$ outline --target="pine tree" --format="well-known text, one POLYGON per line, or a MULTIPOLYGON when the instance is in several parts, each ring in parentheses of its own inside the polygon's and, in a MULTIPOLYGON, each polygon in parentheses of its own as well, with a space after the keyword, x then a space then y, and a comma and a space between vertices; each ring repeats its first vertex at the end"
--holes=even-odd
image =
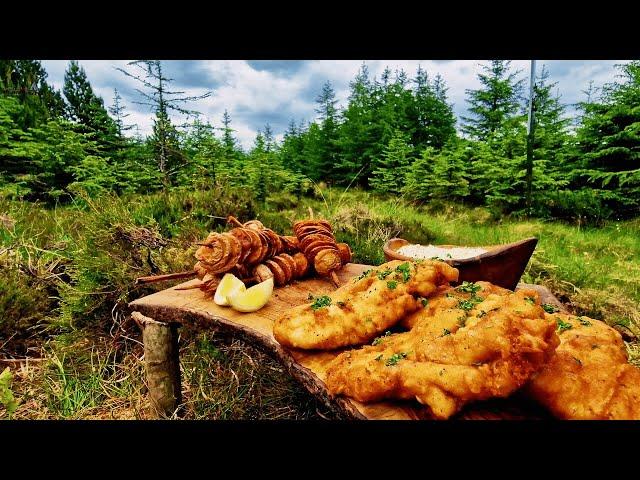
POLYGON ((319 123, 319 138, 310 159, 312 174, 313 178, 320 179, 333 183, 336 166, 338 162, 338 112, 336 106, 337 101, 335 97, 335 92, 330 82, 328 80, 323 86, 322 90, 316 99, 317 106, 315 110, 318 115, 319 123))
POLYGON ((420 200, 435 199, 445 199, 463 201, 470 193, 467 167, 470 155, 468 141, 462 140, 458 141, 451 141, 442 151, 431 147, 424 149, 420 157, 413 162, 407 170, 405 187, 403 191, 408 197, 420 200))
POLYGON ((40 61, 34 60, 0 60, 0 93, 17 99, 24 108, 20 109, 20 115, 16 120, 21 129, 26 129, 36 126, 51 119, 64 116, 66 107, 63 99, 59 91, 53 89, 46 81, 48 75, 42 66, 40 61))
POLYGON ((68 113, 68 118, 81 126, 80 132, 92 134, 100 145, 107 151, 112 151, 116 146, 116 139, 118 135, 117 125, 108 114, 102 99, 95 94, 86 76, 86 72, 79 65, 77 61, 70 61, 65 73, 63 91, 67 101, 68 113))
POLYGON ((447 102, 446 92, 447 88, 441 76, 437 75, 434 82, 430 81, 427 73, 419 66, 414 80, 415 86, 414 92, 415 104, 412 121, 415 125, 414 129, 413 142, 418 151, 428 147, 442 148, 455 134, 455 117, 452 107, 447 102))
POLYGON ((583 106, 585 113, 582 118, 582 124, 577 132, 578 148, 578 157, 574 162, 575 169, 572 181, 572 188, 588 188, 605 210, 604 215, 615 215, 621 217, 637 214, 640 207, 640 61, 636 60, 622 65, 618 65, 621 81, 607 84, 603 87, 602 98, 599 102, 593 101, 583 106))
POLYGON ((135 75, 119 67, 118 70, 141 83, 148 91, 137 90, 145 100, 133 102, 153 108, 155 116, 151 141, 154 147, 157 166, 163 177, 163 185, 165 189, 171 185, 172 179, 185 164, 186 160, 180 149, 177 131, 170 121, 169 112, 188 115, 197 115, 199 112, 185 108, 182 105, 209 97, 212 92, 207 92, 201 95, 189 96, 183 96, 184 92, 168 90, 168 86, 174 80, 164 75, 162 62, 158 60, 139 60, 128 63, 143 73, 135 75))
POLYGON ((133 125, 125 124, 124 121, 130 114, 126 113, 126 106, 122 102, 122 98, 117 89, 114 89, 114 94, 113 103, 111 107, 109 107, 109 112, 113 117, 116 125, 118 136, 122 137, 125 131, 131 130, 133 127, 133 125))
POLYGON ((370 183, 374 190, 383 193, 399 194, 402 191, 407 170, 412 159, 413 149, 407 140, 408 136, 398 129, 389 142, 383 153, 376 163, 370 183))
POLYGON ((469 110, 473 116, 462 118, 466 122, 462 130, 473 138, 484 141, 497 132, 504 123, 518 112, 520 105, 520 99, 522 88, 522 80, 515 80, 519 72, 510 72, 510 61, 498 60, 493 60, 489 66, 482 66, 483 73, 477 75, 483 87, 476 90, 466 90, 470 106, 469 110))

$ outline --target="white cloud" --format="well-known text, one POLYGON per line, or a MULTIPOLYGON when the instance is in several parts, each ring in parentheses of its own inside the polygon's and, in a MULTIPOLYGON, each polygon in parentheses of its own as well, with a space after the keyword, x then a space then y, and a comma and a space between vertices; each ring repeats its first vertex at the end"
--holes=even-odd
MULTIPOLYGON (((258 130, 268 121, 280 125, 273 130, 279 141, 290 118, 307 121, 315 118, 314 100, 327 79, 333 84, 339 105, 345 106, 349 95, 349 86, 363 62, 359 60, 340 60, 336 61, 314 60, 305 62, 291 74, 284 70, 271 71, 253 68, 246 60, 200 61, 202 69, 197 69, 210 80, 213 94, 192 107, 198 110, 215 126, 220 127, 224 109, 228 110, 238 139, 244 148, 250 148, 258 130)), ((474 60, 434 61, 392 61, 366 61, 371 77, 380 76, 387 65, 393 71, 403 68, 412 79, 419 64, 433 77, 440 72, 447 84, 449 100, 458 116, 466 112, 466 90, 479 87, 477 76, 483 62, 474 60)), ((112 102, 114 86, 120 90, 130 115, 127 121, 138 125, 143 136, 151 132, 152 114, 148 108, 135 104, 137 82, 118 71, 114 67, 127 68, 127 60, 84 60, 79 62, 84 68, 94 89, 109 106, 112 102)), ((550 80, 559 82, 558 87, 565 103, 574 103, 582 99, 581 91, 587 88, 590 79, 598 86, 614 79, 613 64, 622 61, 539 61, 547 64, 551 72, 550 80)), ((62 88, 66 61, 47 60, 42 62, 49 74, 49 81, 57 88, 62 88)), ((522 78, 528 78, 529 60, 513 60, 512 67, 522 70, 522 78)), ((204 89, 175 84, 176 89, 185 91, 187 95, 199 95, 204 89)), ((199 79, 198 85, 207 84, 206 79, 199 79)))

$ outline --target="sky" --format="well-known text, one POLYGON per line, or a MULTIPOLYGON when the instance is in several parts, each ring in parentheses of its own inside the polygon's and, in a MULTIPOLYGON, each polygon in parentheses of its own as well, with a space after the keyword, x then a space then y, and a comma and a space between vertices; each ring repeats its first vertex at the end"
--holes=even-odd
MULTIPOLYGON (((215 127, 221 127, 224 109, 228 110, 236 136, 243 148, 250 149, 257 133, 269 122, 277 140, 281 141, 291 119, 297 123, 315 120, 315 100, 325 82, 330 81, 335 90, 338 104, 344 106, 348 103, 349 85, 364 62, 369 67, 370 77, 379 76, 387 65, 392 71, 403 69, 412 79, 419 65, 432 77, 439 73, 444 79, 448 88, 448 98, 458 119, 467 114, 466 90, 478 88, 480 84, 477 75, 488 61, 468 60, 413 60, 409 61, 389 60, 263 60, 255 61, 233 60, 163 60, 166 75, 174 80, 171 88, 189 95, 196 95, 211 91, 212 95, 188 107, 199 111, 215 127)), ((136 90, 141 85, 115 68, 120 67, 135 73, 134 67, 127 66, 128 60, 80 60, 80 65, 84 68, 94 90, 109 107, 113 103, 114 87, 118 90, 130 115, 126 118, 125 123, 137 125, 140 134, 147 135, 151 130, 153 114, 148 107, 133 103, 142 99, 136 90)), ((568 114, 575 110, 571 105, 586 98, 583 92, 592 80, 596 88, 616 79, 615 64, 627 62, 622 60, 537 60, 537 72, 545 65, 549 72, 549 81, 558 83, 557 88, 563 103, 569 104, 568 114)), ((67 60, 43 60, 43 64, 49 75, 48 81, 57 88, 62 88, 67 60)), ((513 60, 512 66, 528 84, 530 60, 513 60)), ((185 118, 175 117, 176 122, 185 118)))

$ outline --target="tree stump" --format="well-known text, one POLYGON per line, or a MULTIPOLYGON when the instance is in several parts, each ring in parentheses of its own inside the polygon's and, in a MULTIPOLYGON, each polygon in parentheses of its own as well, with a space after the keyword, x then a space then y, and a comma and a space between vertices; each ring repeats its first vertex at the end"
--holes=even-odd
POLYGON ((161 418, 170 418, 176 411, 181 402, 181 383, 179 361, 178 334, 177 329, 179 325, 175 323, 165 323, 156 321, 137 312, 132 312, 131 316, 141 328, 143 336, 146 377, 152 406, 157 416, 161 418))

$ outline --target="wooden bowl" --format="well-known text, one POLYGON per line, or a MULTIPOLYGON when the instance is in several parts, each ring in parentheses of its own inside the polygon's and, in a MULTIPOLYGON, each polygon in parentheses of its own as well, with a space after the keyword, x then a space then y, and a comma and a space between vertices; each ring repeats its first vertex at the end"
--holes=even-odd
MULTIPOLYGON (((479 281, 487 281, 507 289, 514 290, 522 275, 537 244, 538 238, 532 237, 517 242, 500 245, 478 247, 488 251, 477 256, 466 259, 445 259, 444 261, 459 270, 459 282, 466 281, 472 282, 479 281)), ((401 247, 413 243, 404 239, 398 238, 392 238, 383 245, 384 254, 387 261, 396 260, 415 260, 414 258, 399 254, 397 250, 401 247)), ((449 248, 456 247, 455 245, 437 245, 442 248, 449 248)))

